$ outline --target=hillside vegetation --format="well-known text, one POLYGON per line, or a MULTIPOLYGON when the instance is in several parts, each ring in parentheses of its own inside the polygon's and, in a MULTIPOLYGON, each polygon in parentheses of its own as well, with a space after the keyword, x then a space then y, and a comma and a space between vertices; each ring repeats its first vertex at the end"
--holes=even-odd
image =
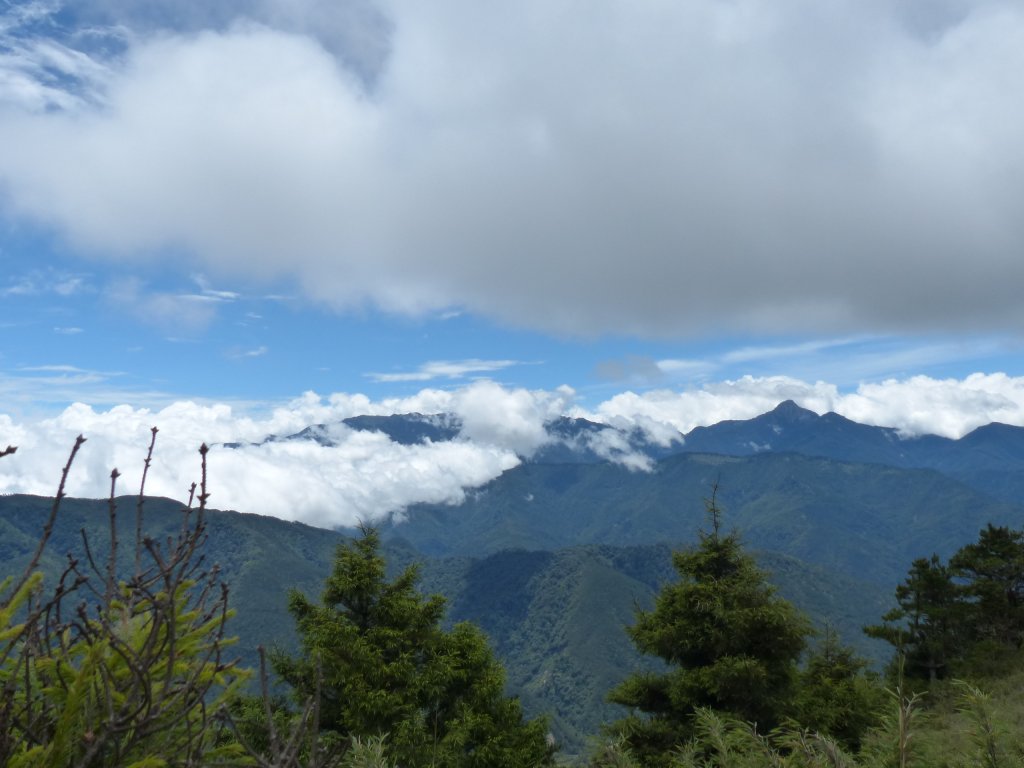
MULTIPOLYGON (((94 500, 16 496, 0 497, 0 555, 13 579, 0 591, 7 644, 3 664, 8 728, 7 763, 59 764, 84 743, 101 765, 338 765, 365 758, 372 764, 414 764, 429 744, 434 765, 516 765, 521 746, 537 765, 548 759, 536 738, 547 731, 562 760, 607 765, 929 765, 1017 765, 1018 706, 1004 680, 1020 680, 1024 613, 1024 511, 941 471, 763 450, 747 456, 674 451, 645 472, 572 458, 565 450, 507 472, 457 507, 420 505, 370 535, 380 566, 375 588, 430 607, 423 630, 406 644, 390 629, 379 653, 405 647, 396 659, 436 659, 408 678, 368 672, 367 680, 434 680, 431 694, 411 683, 382 688, 409 690, 391 715, 369 703, 363 720, 331 719, 322 696, 350 698, 357 710, 374 689, 329 693, 322 641, 350 614, 323 604, 323 628, 308 624, 327 581, 349 578, 340 567, 368 533, 328 531, 266 517, 208 509, 204 477, 192 507, 143 495, 94 500), (711 605, 730 606, 723 573, 710 577, 694 566, 715 542, 728 542, 728 557, 754 594, 770 594, 796 633, 777 670, 761 680, 742 644, 727 655, 728 676, 712 682, 720 642, 694 652, 696 617, 711 605), (159 688, 142 669, 160 669, 170 636, 186 641, 176 690, 188 693, 137 728, 128 713, 111 754, 95 747, 100 709, 159 688), (503 758, 471 759, 488 721, 533 733, 503 758), (196 739, 190 719, 197 702, 235 702, 206 725, 220 736, 196 739), (185 758, 131 757, 148 732, 161 733, 185 758), (648 722, 671 709, 671 724, 656 747, 636 741, 648 722), (776 702, 764 710, 731 704, 719 694, 731 685, 750 704, 760 686, 776 702), (691 607, 682 596, 710 578, 715 586, 691 607), (446 690, 470 697, 442 706, 436 697, 446 690), (685 632, 659 633, 689 611, 685 632), (52 736, 65 727, 80 728, 72 743, 52 736), (414 736, 429 711, 434 735, 414 736), (712 492, 711 530, 701 498, 712 492), (187 725, 185 732, 161 725, 169 719, 187 725), (41 724, 25 731, 29 711, 41 724), (40 683, 57 670, 58 686, 40 683), (129 661, 111 666, 110 652, 129 661), (288 657, 306 665, 299 675, 288 657)), ((866 446, 879 438, 877 430, 777 408, 792 439, 796 423, 856 432, 866 446)), ((1002 445, 1001 467, 1015 462, 1017 433, 989 430, 975 438, 989 450, 1002 445)), ((754 644, 775 643, 780 633, 761 629, 748 634, 754 644)), ((739 437, 765 425, 740 422, 720 427, 739 437)), ((375 650, 335 681, 349 680, 375 658, 375 650)), ((408 440, 434 439, 427 435, 387 422, 408 440)), ((964 446, 935 445, 932 454, 950 456, 964 446)), ((830 445, 810 430, 805 445, 830 445)), ((453 439, 457 427, 447 424, 438 439, 453 439)), ((329 647, 355 648, 349 639, 329 647)))

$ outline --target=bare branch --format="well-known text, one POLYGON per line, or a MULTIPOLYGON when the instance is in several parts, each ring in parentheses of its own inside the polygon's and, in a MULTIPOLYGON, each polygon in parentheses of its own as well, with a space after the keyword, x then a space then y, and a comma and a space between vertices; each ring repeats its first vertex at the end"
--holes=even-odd
MULTIPOLYGON (((71 450, 67 461, 62 471, 57 493, 54 499, 49 517, 46 523, 34 554, 20 577, 9 594, 16 595, 37 569, 45 547, 52 535, 53 528, 60 506, 61 501, 65 496, 65 489, 67 478, 74 460, 79 450, 86 439, 80 434, 77 438, 71 450)), ((4 451, 11 454, 13 451, 10 446, 4 451)))
POLYGON ((143 514, 145 485, 152 459, 158 428, 154 425, 151 429, 151 439, 144 462, 144 467, 141 479, 136 511, 135 569, 135 575, 137 579, 141 572, 142 536, 143 514))

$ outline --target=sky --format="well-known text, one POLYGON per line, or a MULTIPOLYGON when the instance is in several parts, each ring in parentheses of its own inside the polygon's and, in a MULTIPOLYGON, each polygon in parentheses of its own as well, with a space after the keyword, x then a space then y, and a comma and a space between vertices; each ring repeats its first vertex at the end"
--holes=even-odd
POLYGON ((992 420, 1024 425, 1024 214, 1024 45, 1024 7, 1010 0, 788 0, 767 4, 753 0, 522 0, 494 3, 345 0, 75 0, 0 0, 0 445, 19 445, 19 453, 0 459, 0 492, 52 493, 63 456, 79 430, 90 439, 72 478, 72 493, 100 496, 113 462, 133 481, 153 424, 161 429, 154 490, 180 498, 199 443, 246 442, 363 413, 452 411, 467 425, 453 445, 402 448, 379 436, 345 435, 336 448, 213 450, 217 504, 329 525, 379 517, 418 501, 457 501, 544 442, 543 421, 564 414, 642 427, 654 436, 763 412, 784 399, 903 431, 957 437, 992 420))

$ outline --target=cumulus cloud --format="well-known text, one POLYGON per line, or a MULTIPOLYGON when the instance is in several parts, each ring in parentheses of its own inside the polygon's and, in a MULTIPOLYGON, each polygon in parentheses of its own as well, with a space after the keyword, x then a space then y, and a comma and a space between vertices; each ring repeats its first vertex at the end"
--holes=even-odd
POLYGON ((561 415, 575 394, 570 388, 563 388, 554 392, 540 392, 521 389, 509 390, 489 381, 483 381, 456 391, 451 402, 452 411, 460 417, 462 424, 461 434, 468 440, 493 445, 506 446, 520 455, 529 456, 550 440, 543 424, 561 415))
POLYGON ((880 383, 863 385, 855 392, 841 398, 835 410, 856 421, 896 427, 908 435, 931 433, 957 438, 980 426, 995 421, 1024 427, 1024 378, 1008 376, 1002 373, 990 374, 975 373, 962 380, 950 379, 936 380, 921 375, 904 380, 888 380, 880 383))
POLYGON ((294 281, 308 297, 343 309, 371 303, 387 310, 414 313, 457 307, 518 325, 575 333, 785 332, 1020 328, 1024 317, 1016 288, 1024 281, 1024 225, 1015 204, 1024 192, 1022 153, 1024 69, 1024 8, 1010 0, 906 5, 865 0, 644 4, 604 0, 586 9, 562 0, 535 0, 468 11, 464 3, 243 1, 171 3, 159 26, 135 3, 95 0, 78 16, 131 26, 116 57, 88 48, 58 58, 23 39, 0 69, 14 86, 0 92, 0 169, 6 210, 51 224, 81 248, 128 260, 150 257, 169 246, 185 250, 198 270, 294 281), (21 81, 50 89, 29 99, 10 92, 21 81), (75 74, 68 81, 45 77, 44 61, 75 74))

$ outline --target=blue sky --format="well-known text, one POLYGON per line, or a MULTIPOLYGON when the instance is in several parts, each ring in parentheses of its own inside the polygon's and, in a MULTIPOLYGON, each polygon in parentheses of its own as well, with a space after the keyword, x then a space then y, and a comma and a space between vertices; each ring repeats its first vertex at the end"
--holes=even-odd
MULTIPOLYGON (((531 444, 533 423, 561 412, 673 429, 755 414, 784 399, 917 433, 959 434, 994 419, 1023 424, 1024 157, 1018 140, 1024 129, 1024 10, 1008 0, 790 2, 688 0, 667 5, 539 0, 487 5, 403 0, 169 0, 153 4, 127 0, 0 0, 0 422, 12 440, 41 440, 40 467, 71 430, 90 427, 110 443, 131 413, 131 432, 152 419, 174 427, 180 442, 251 437, 365 409, 454 408, 495 414, 483 452, 531 444)), ((6 489, 36 488, 41 481, 19 480, 11 463, 6 489)), ((473 482, 513 460, 505 453, 473 482)))
POLYGON ((484 376, 512 387, 543 389, 572 385, 581 403, 594 405, 622 390, 693 389, 725 378, 786 376, 811 382, 823 379, 847 391, 864 382, 924 375, 938 379, 961 378, 976 371, 1021 373, 1019 340, 1011 333, 951 334, 748 335, 707 333, 666 339, 608 333, 583 336, 526 329, 458 308, 410 316, 367 306, 342 311, 308 300, 289 283, 256 283, 240 277, 215 282, 201 273, 161 262, 134 268, 78 255, 57 235, 30 224, 8 220, 0 254, 3 269, 0 361, 9 412, 37 415, 61 409, 75 400, 106 407, 122 403, 156 407, 181 399, 277 404, 305 392, 362 392, 375 399, 408 396, 425 387, 454 388, 484 376))

